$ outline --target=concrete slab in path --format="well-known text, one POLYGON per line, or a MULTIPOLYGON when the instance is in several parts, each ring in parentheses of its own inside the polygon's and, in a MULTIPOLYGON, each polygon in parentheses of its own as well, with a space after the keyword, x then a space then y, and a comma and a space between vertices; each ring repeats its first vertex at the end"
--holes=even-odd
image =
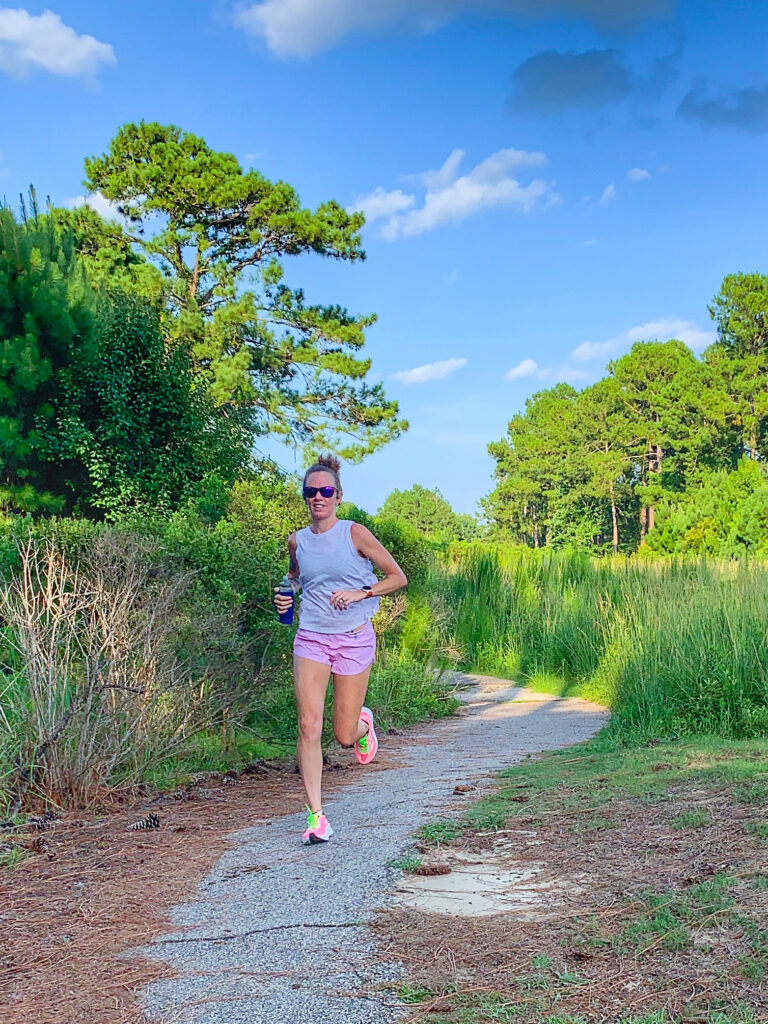
POLYGON ((336 833, 329 844, 304 848, 299 843, 305 815, 298 813, 240 832, 238 845, 226 853, 201 884, 193 900, 179 906, 172 917, 179 930, 140 952, 170 963, 179 976, 153 984, 144 996, 148 1016, 159 1024, 284 1024, 320 1020, 328 1024, 362 1024, 395 1021, 407 1012, 380 983, 398 976, 396 967, 383 965, 371 956, 374 941, 366 924, 375 910, 389 904, 399 873, 388 865, 407 848, 417 827, 431 820, 459 813, 465 805, 452 793, 457 783, 479 782, 530 753, 564 747, 589 738, 607 722, 606 710, 581 700, 550 698, 489 677, 472 676, 475 687, 463 693, 467 711, 455 718, 410 729, 393 770, 360 773, 359 780, 337 792, 324 805, 336 833), (249 873, 248 866, 268 864, 267 868, 249 873))

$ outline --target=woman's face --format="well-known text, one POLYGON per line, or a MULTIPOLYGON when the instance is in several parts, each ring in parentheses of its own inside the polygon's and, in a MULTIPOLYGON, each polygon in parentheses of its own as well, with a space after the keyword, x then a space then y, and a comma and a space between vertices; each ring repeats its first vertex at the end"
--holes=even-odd
MULTIPOLYGON (((319 492, 313 497, 305 499, 313 520, 319 521, 333 517, 341 500, 341 492, 337 490, 332 497, 326 498, 319 492)), ((336 486, 333 475, 325 471, 317 471, 310 474, 305 481, 305 486, 318 487, 336 486)))

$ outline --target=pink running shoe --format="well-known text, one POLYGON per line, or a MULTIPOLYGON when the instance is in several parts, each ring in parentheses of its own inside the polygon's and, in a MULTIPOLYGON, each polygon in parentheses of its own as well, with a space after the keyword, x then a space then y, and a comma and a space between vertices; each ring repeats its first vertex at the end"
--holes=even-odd
POLYGON ((368 731, 355 745, 355 754, 357 762, 361 764, 368 764, 373 760, 376 754, 378 746, 377 738, 374 726, 372 710, 364 706, 361 710, 360 718, 368 724, 368 731))
POLYGON ((307 827, 302 836, 303 845, 318 844, 327 842, 333 834, 333 830, 324 814, 320 811, 314 812, 307 807, 307 827))

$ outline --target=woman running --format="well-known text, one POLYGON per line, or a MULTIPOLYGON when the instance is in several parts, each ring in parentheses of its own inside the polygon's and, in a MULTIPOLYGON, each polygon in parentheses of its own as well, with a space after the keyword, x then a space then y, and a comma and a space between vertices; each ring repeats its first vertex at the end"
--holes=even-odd
MULTIPOLYGON (((339 473, 340 463, 334 456, 323 456, 305 473, 303 493, 313 522, 289 537, 290 575, 300 593, 300 627, 294 639, 294 682, 298 714, 298 761, 307 799, 307 828, 302 837, 304 845, 327 842, 333 831, 322 809, 321 783, 323 762, 321 741, 325 700, 330 675, 333 674, 333 728, 337 741, 344 747, 354 746, 357 762, 367 765, 375 756, 378 744, 371 710, 363 705, 376 649, 376 637, 370 620, 379 606, 378 598, 406 586, 408 580, 393 558, 364 525, 337 518, 337 509, 343 497, 339 473), (372 564, 385 575, 378 582, 372 564)), ((281 614, 291 606, 292 596, 277 593, 273 602, 281 614)))

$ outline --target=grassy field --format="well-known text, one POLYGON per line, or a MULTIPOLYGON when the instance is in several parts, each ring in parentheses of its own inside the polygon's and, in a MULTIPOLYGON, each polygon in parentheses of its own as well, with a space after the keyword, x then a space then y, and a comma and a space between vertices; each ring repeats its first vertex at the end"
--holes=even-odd
POLYGON ((768 610, 768 570, 761 564, 692 560, 592 559, 585 555, 477 545, 457 547, 429 581, 436 608, 435 624, 422 626, 437 650, 450 651, 467 668, 527 681, 540 690, 590 698, 612 707, 613 731, 628 741, 649 736, 710 735, 737 737, 763 736, 768 732, 768 646, 764 641, 768 610))
POLYGON ((438 821, 424 827, 416 841, 416 851, 397 866, 412 872, 436 861, 449 866, 455 852, 511 869, 534 867, 546 898, 539 912, 457 920, 413 910, 393 910, 377 926, 387 955, 408 966, 408 981, 400 985, 399 997, 414 1005, 413 1021, 427 1019, 438 1024, 590 1024, 607 1020, 623 1024, 671 1024, 678 1021, 711 1024, 747 1024, 768 1019, 768 746, 762 740, 691 739, 620 749, 604 735, 587 745, 530 759, 502 774, 497 792, 475 803, 459 821, 438 821))
POLYGON ((431 646, 463 667, 520 680, 547 692, 593 699, 612 708, 612 723, 590 744, 528 760, 502 774, 495 792, 470 806, 462 819, 430 822, 398 865, 403 871, 447 870, 455 855, 470 855, 513 870, 535 867, 549 898, 548 912, 456 920, 414 910, 391 911, 378 925, 385 954, 404 964, 408 978, 397 995, 414 1007, 412 1019, 447 1024, 510 1022, 517 1024, 676 1024, 748 1024, 768 1020, 768 654, 764 638, 768 612, 768 572, 762 564, 635 559, 593 560, 583 555, 475 545, 455 548, 431 579, 431 617, 414 607, 409 625, 412 648, 431 646))

